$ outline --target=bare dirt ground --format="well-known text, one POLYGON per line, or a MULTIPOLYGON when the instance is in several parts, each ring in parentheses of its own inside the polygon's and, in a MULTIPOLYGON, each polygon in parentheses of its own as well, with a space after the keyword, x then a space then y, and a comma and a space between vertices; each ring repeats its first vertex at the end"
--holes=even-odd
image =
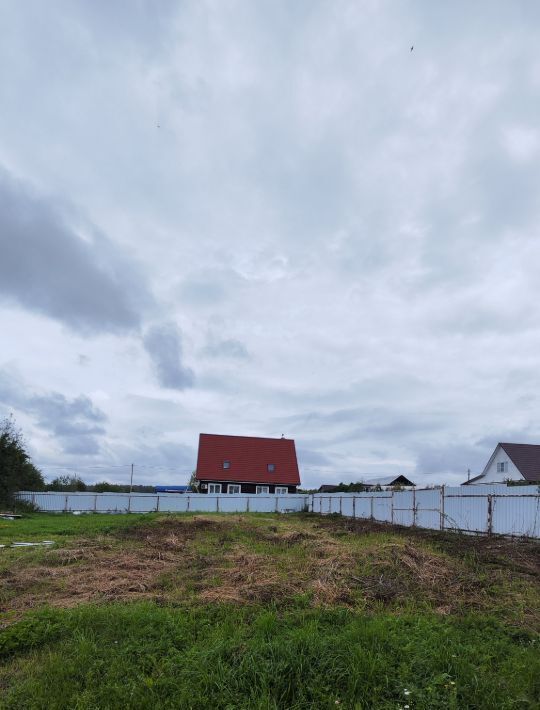
POLYGON ((539 543, 395 528, 367 521, 309 516, 200 516, 169 516, 89 539, 69 539, 63 547, 43 551, 38 558, 25 558, 22 550, 16 562, 0 573, 0 610, 14 618, 31 608, 46 604, 65 607, 93 601, 151 599, 166 604, 205 602, 243 604, 272 603, 285 605, 303 599, 307 605, 341 605, 369 610, 383 607, 398 610, 423 607, 445 615, 474 609, 497 614, 498 608, 514 614, 514 623, 540 626, 539 592, 540 552, 539 543))

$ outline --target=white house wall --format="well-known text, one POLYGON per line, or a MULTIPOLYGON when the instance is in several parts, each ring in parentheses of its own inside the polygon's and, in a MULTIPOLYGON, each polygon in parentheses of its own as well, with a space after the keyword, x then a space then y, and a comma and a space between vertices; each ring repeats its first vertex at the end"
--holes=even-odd
POLYGON ((487 470, 486 475, 479 479, 476 483, 480 484, 491 483, 499 483, 507 480, 518 481, 524 481, 523 477, 506 452, 502 447, 498 446, 494 457, 487 470), (503 473, 497 471, 497 463, 508 462, 508 471, 503 473))

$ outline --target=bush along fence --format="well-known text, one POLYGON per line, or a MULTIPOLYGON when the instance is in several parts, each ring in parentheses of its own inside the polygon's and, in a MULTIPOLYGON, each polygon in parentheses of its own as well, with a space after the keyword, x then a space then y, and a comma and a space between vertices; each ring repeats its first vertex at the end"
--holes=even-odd
POLYGON ((40 511, 61 512, 105 512, 109 513, 182 512, 231 512, 291 513, 306 511, 324 515, 337 514, 406 526, 414 526, 437 530, 452 530, 475 533, 510 535, 540 538, 540 486, 485 485, 473 486, 358 493, 265 495, 154 494, 22 492, 18 494, 19 499, 34 504, 40 511))

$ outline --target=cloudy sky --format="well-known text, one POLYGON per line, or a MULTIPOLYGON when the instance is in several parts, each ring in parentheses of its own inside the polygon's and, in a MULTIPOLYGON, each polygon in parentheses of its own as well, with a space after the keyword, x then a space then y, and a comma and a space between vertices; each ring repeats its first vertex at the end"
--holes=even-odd
POLYGON ((138 483, 184 483, 195 466, 198 432, 293 437, 296 441, 305 486, 402 471, 422 483, 461 482, 468 468, 478 473, 497 440, 540 443, 540 5, 534 0, 435 3, 431 0, 175 0, 2 0, 0 12, 0 416, 13 412, 27 439, 34 460, 48 476, 77 471, 86 480, 128 480, 132 461, 138 483))

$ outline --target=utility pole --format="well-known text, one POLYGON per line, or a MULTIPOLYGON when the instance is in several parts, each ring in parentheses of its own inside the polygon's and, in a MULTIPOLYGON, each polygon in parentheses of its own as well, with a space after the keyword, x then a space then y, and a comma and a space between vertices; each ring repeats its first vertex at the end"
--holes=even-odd
POLYGON ((132 493, 133 479, 134 464, 132 462, 131 467, 131 471, 130 488, 130 493, 132 493))

